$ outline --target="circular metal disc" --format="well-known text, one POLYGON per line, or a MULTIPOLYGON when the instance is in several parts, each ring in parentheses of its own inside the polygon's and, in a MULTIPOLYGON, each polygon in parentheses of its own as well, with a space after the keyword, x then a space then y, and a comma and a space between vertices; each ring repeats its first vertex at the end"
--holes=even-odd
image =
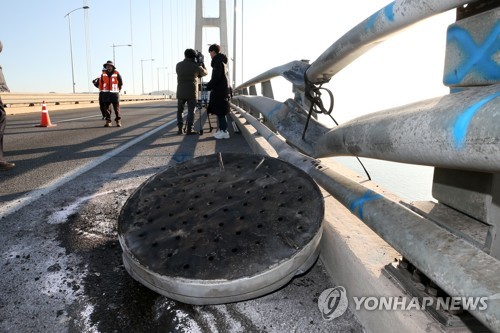
POLYGON ((263 295, 284 285, 295 275, 308 269, 317 258, 322 230, 324 207, 323 197, 317 185, 305 172, 286 162, 274 158, 247 154, 223 153, 195 158, 168 169, 150 178, 133 193, 124 206, 118 219, 118 232, 125 266, 130 275, 146 286, 168 297, 191 304, 216 304, 243 300, 263 295))

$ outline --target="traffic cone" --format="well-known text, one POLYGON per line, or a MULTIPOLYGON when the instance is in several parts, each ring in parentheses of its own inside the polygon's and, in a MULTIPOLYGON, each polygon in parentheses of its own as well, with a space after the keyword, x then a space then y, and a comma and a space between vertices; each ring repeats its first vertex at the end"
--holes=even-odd
POLYGON ((48 111, 46 107, 45 101, 43 101, 42 104, 42 110, 41 121, 39 125, 36 125, 36 127, 50 127, 57 126, 56 124, 52 124, 50 118, 48 111))

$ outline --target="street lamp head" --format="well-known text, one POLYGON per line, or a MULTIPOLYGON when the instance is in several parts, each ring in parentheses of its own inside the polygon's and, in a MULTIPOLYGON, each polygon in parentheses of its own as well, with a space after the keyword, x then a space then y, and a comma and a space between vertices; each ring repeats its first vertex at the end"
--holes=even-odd
POLYGON ((133 45, 131 44, 124 44, 116 45, 113 41, 113 45, 111 46, 113 49, 113 61, 115 61, 115 48, 118 47, 130 47, 133 45))
POLYGON ((67 13, 64 17, 68 17, 69 20, 69 15, 75 11, 82 9, 88 9, 91 7, 87 6, 82 6, 84 7, 80 7, 73 10, 67 13))

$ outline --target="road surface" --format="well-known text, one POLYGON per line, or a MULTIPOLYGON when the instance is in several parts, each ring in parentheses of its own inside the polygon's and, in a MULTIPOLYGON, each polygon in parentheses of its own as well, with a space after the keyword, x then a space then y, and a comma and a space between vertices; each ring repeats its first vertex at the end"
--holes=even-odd
POLYGON ((97 108, 49 112, 54 128, 34 127, 40 120, 40 113, 9 116, 5 140, 6 156, 18 166, 13 171, 0 173, 0 221, 2 228, 0 235, 0 332, 280 332, 364 332, 363 328, 350 311, 330 322, 323 319, 317 304, 319 295, 326 289, 334 287, 320 262, 279 290, 254 300, 221 305, 195 306, 174 301, 149 290, 131 278, 124 268, 117 236, 116 221, 121 208, 134 189, 150 177, 169 166, 197 156, 217 152, 250 152, 241 135, 231 132, 231 140, 216 141, 205 122, 204 136, 176 136, 175 101, 123 107, 123 127, 105 128, 97 108))

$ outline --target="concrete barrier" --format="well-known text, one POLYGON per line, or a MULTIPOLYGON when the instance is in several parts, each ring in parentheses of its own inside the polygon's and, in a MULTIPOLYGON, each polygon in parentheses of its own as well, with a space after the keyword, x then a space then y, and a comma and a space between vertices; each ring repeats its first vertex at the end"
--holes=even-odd
MULTIPOLYGON (((72 109, 77 108, 94 107, 98 108, 98 93, 76 94, 48 93, 8 93, 4 92, 1 95, 7 114, 14 114, 34 112, 41 112, 41 106, 44 100, 48 110, 72 109)), ((120 94, 120 103, 124 105, 136 103, 169 100, 163 95, 136 95, 120 94)))

